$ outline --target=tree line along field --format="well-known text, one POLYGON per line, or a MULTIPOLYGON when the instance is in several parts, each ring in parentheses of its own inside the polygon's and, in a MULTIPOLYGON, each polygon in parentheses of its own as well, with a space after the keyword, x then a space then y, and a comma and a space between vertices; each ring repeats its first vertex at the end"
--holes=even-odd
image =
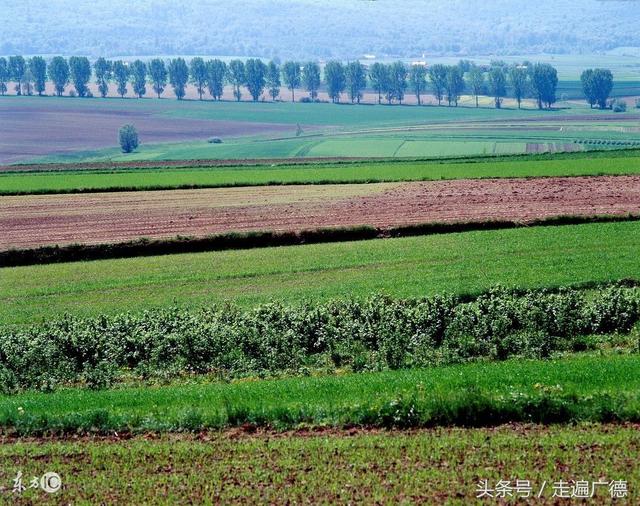
MULTIPOLYGON (((228 62, 216 59, 206 61, 199 56, 187 61, 182 58, 127 61, 113 61, 100 57, 92 63, 87 57, 72 56, 68 60, 60 55, 47 61, 39 55, 28 59, 16 54, 8 58, 0 57, 0 93, 5 95, 12 80, 16 95, 45 94, 49 80, 57 96, 63 96, 68 85, 73 84, 72 96, 93 97, 88 84, 94 77, 100 96, 108 97, 111 82, 117 86, 117 94, 124 99, 131 85, 134 96, 143 98, 149 84, 158 99, 170 84, 176 99, 183 100, 189 83, 194 84, 200 101, 207 92, 214 100, 222 100, 226 84, 232 87, 234 100, 240 101, 246 89, 255 103, 268 97, 274 102, 280 96, 282 85, 288 89, 294 103, 296 89, 304 89, 310 95, 301 101, 318 102, 318 92, 323 82, 330 101, 340 103, 342 94, 346 94, 351 103, 360 103, 368 86, 373 90, 379 104, 384 99, 389 105, 395 102, 402 104, 409 89, 414 93, 419 106, 429 84, 439 106, 445 99, 449 106, 456 105, 466 88, 475 98, 477 107, 479 95, 489 95, 494 99, 495 107, 499 109, 507 93, 508 81, 519 108, 524 97, 534 97, 539 109, 551 107, 557 100, 556 94, 558 83, 557 71, 551 64, 526 62, 510 65, 501 61, 493 61, 487 66, 480 67, 464 59, 456 65, 413 63, 409 65, 399 61, 389 64, 377 62, 367 66, 358 61, 345 64, 337 60, 327 61, 322 67, 316 62, 287 61, 281 64, 273 60, 266 64, 260 59, 235 59, 228 62)), ((608 100, 613 88, 613 76, 609 70, 591 69, 582 73, 583 92, 591 106, 596 104, 603 109, 609 106, 608 100)))
MULTIPOLYGON (((239 102, 246 91, 253 101, 278 100, 285 87, 294 103, 296 90, 304 90, 309 95, 298 99, 304 102, 318 102, 321 88, 331 102, 339 104, 344 93, 351 103, 361 103, 367 90, 373 94, 373 103, 403 103, 407 95, 414 95, 418 105, 422 105, 422 96, 430 92, 439 106, 444 102, 457 107, 463 93, 472 95, 478 108, 480 96, 491 96, 495 108, 500 108, 507 96, 514 98, 519 109, 526 98, 533 99, 538 108, 550 108, 556 101, 579 96, 585 98, 591 107, 610 108, 622 113, 627 104, 621 101, 615 105, 608 100, 614 91, 613 73, 608 69, 596 68, 583 70, 580 75, 580 92, 572 91, 573 82, 558 95, 558 70, 549 63, 533 63, 527 60, 507 62, 495 59, 481 66, 469 60, 461 60, 454 65, 420 62, 379 62, 364 64, 357 60, 344 64, 336 59, 327 62, 271 61, 267 64, 260 59, 205 60, 201 57, 195 57, 189 61, 179 57, 166 60, 162 58, 130 61, 98 59, 92 62, 86 57, 73 56, 68 59, 58 56, 48 59, 38 56, 28 58, 18 55, 0 59, 0 94, 6 94, 12 83, 16 95, 48 94, 64 95, 67 87, 72 84, 71 96, 93 97, 95 92, 104 98, 110 95, 110 86, 116 87, 117 96, 124 98, 131 90, 138 99, 146 96, 149 87, 158 99, 170 85, 177 100, 186 98, 189 84, 193 85, 200 100, 208 93, 214 101, 226 98, 225 85, 231 86, 233 99, 239 102), (95 91, 88 85, 95 78, 95 91)), ((621 86, 615 92, 617 96, 625 94, 621 86)), ((627 83, 627 95, 634 94, 627 83)))

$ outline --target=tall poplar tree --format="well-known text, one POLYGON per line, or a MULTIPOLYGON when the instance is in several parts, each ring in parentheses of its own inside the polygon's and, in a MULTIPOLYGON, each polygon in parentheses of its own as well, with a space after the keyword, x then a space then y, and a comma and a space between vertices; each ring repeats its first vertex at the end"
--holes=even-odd
POLYGON ((137 98, 142 98, 146 94, 147 74, 147 67, 145 63, 140 60, 135 60, 131 66, 131 73, 132 85, 134 93, 139 97, 137 98))
POLYGON ((117 85, 117 91, 121 98, 125 97, 128 91, 127 86, 129 80, 130 74, 130 69, 123 61, 119 60, 113 63, 113 73, 114 79, 117 85))
POLYGON ((92 74, 91 65, 88 59, 89 58, 73 56, 69 58, 69 64, 71 80, 79 97, 86 97, 89 91, 88 86, 92 74))
POLYGON ((36 92, 39 96, 43 95, 46 89, 47 73, 47 66, 46 62, 43 57, 37 56, 33 56, 29 61, 29 69, 33 78, 34 88, 36 92))
POLYGON ((210 94, 214 100, 221 100, 224 92, 224 87, 227 71, 227 65, 222 61, 218 59, 208 61, 206 64, 207 76, 207 86, 210 94))
POLYGON ((301 81, 301 66, 299 62, 292 61, 288 61, 283 65, 282 69, 282 73, 283 81, 286 87, 291 91, 292 97, 292 102, 295 102, 295 89, 300 87, 301 81))
POLYGON ((417 99, 418 105, 422 105, 421 99, 421 95, 426 92, 427 84, 427 70, 425 66, 421 64, 415 64, 411 66, 409 77, 409 81, 412 89, 417 99))
POLYGON ((157 58, 151 60, 148 65, 149 69, 149 78, 153 89, 158 98, 160 98, 165 89, 167 84, 168 74, 164 60, 157 58))
POLYGON ((202 100, 204 95, 207 84, 207 79, 208 75, 206 65, 203 59, 199 57, 191 59, 189 70, 191 83, 195 86, 199 96, 199 99, 202 100))
POLYGON ((315 62, 308 62, 303 65, 302 74, 302 82, 305 88, 309 93, 311 99, 315 101, 318 97, 318 93, 321 83, 321 75, 320 66, 315 62))
POLYGON ((272 60, 268 65, 265 79, 267 88, 272 101, 276 100, 280 94, 281 84, 280 70, 277 64, 272 60))
POLYGON ((112 64, 104 58, 100 56, 94 63, 94 71, 97 87, 98 85, 98 90, 102 98, 104 98, 108 95, 109 91, 109 82, 112 76, 112 64))
POLYGON ((69 82, 70 76, 70 71, 68 63, 64 57, 56 56, 50 62, 48 66, 48 74, 50 79, 53 83, 56 95, 60 97, 64 94, 65 89, 69 82))

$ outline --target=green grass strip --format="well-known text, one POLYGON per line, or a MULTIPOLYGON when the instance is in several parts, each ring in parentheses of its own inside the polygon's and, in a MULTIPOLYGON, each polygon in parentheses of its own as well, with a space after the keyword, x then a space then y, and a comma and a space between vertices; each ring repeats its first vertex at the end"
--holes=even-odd
POLYGON ((570 176, 616 175, 640 174, 640 158, 635 151, 627 153, 583 153, 571 156, 529 156, 501 157, 491 160, 484 158, 444 162, 426 161, 392 161, 278 166, 218 167, 181 169, 177 168, 147 168, 100 171, 89 170, 10 173, 0 173, 0 195, 12 195, 154 190, 183 189, 249 186, 388 182, 494 178, 570 176))
POLYGON ((640 355, 613 355, 609 356, 581 356, 547 361, 517 360, 498 363, 479 363, 424 370, 413 370, 221 384, 199 384, 104 391, 65 390, 49 394, 32 393, 0 398, 0 426, 6 432, 27 435, 123 431, 195 431, 245 425, 290 429, 301 425, 341 427, 358 426, 397 428, 461 425, 466 426, 488 426, 511 422, 560 423, 582 421, 640 421, 640 376, 636 374, 640 365, 640 355))
POLYGON ((640 222, 621 222, 483 231, 368 241, 359 241, 133 258, 7 268, 0 270, 0 324, 21 324, 42 321, 66 312, 84 316, 137 310, 168 305, 194 306, 228 300, 247 306, 274 300, 296 302, 304 299, 321 300, 348 296, 365 297, 378 291, 399 297, 418 297, 445 292, 456 294, 478 294, 497 284, 517 288, 549 287, 610 282, 625 278, 640 279, 640 222))

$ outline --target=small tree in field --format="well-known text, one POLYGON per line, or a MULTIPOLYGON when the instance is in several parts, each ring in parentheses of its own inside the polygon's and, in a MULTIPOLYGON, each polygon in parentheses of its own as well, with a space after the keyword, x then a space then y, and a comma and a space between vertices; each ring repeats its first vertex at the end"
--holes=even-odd
POLYGON ((138 134, 136 128, 132 125, 128 124, 120 128, 119 133, 119 142, 123 153, 130 153, 134 151, 139 145, 139 141, 138 134))

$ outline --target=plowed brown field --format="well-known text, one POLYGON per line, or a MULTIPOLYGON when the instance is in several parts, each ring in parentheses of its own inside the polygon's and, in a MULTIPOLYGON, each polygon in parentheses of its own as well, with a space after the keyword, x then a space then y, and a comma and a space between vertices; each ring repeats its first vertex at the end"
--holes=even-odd
POLYGON ((80 150, 95 149, 117 145, 117 132, 122 125, 128 123, 136 124, 142 142, 148 143, 159 142, 174 142, 203 140, 213 136, 234 137, 285 132, 293 133, 295 127, 290 125, 249 122, 174 118, 138 110, 108 109, 92 109, 70 105, 59 109, 49 107, 45 104, 41 107, 24 107, 16 100, 0 102, 0 117, 2 117, 2 136, 0 136, 0 163, 8 164, 42 155, 61 154, 80 150))
POLYGON ((232 231, 271 230, 283 231, 368 224, 381 228, 417 223, 507 219, 523 221, 562 215, 580 215, 640 213, 640 176, 603 177, 471 180, 349 185, 312 185, 86 194, 0 197, 0 249, 23 248, 57 244, 118 242, 143 237, 159 238, 180 235, 202 235, 232 231))

